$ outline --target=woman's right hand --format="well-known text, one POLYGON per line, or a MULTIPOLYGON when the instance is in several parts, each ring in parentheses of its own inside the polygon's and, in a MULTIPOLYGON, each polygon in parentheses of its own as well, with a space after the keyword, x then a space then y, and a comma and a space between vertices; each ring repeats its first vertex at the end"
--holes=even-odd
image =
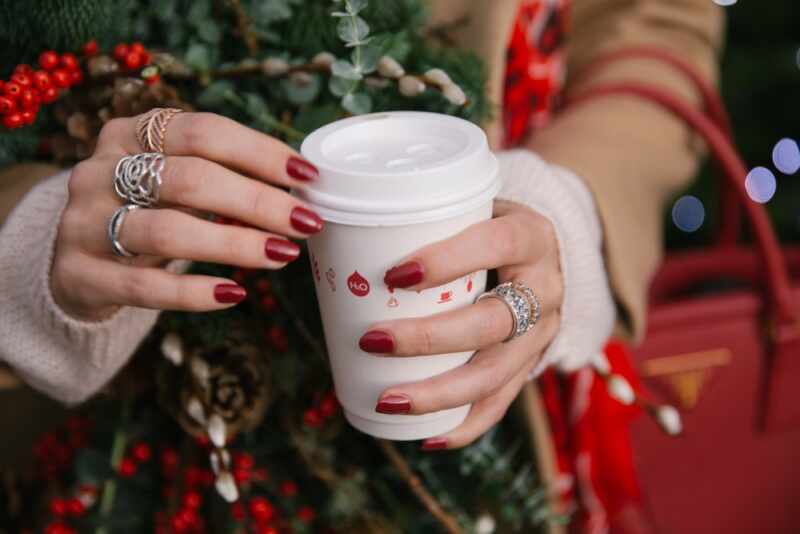
POLYGON ((121 306, 194 311, 208 311, 230 307, 244 299, 246 290, 231 280, 211 276, 175 274, 163 269, 169 260, 182 259, 226 264, 255 269, 280 269, 299 255, 300 247, 286 238, 304 238, 321 230, 324 223, 311 209, 279 187, 300 187, 317 177, 317 170, 284 143, 223 117, 207 113, 177 113, 169 122, 165 138, 166 155, 158 207, 129 211, 120 232, 118 241, 137 258, 120 258, 113 254, 107 231, 110 216, 125 202, 116 195, 113 184, 114 168, 122 157, 143 152, 136 138, 137 117, 111 120, 101 131, 94 155, 73 168, 69 181, 68 201, 60 220, 51 275, 51 288, 55 300, 67 314, 86 320, 102 320, 121 306), (208 213, 240 221, 248 226, 223 225, 201 217, 208 213))

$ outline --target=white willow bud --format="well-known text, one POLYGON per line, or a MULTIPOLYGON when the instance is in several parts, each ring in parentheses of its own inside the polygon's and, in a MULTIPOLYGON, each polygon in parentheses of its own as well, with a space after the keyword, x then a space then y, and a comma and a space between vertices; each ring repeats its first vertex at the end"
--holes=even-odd
POLYGON ((377 70, 380 75, 389 78, 394 78, 396 79, 404 76, 405 72, 404 68, 393 58, 390 56, 382 56, 377 65, 377 70))
POLYGON ((655 414, 656 420, 664 431, 671 436, 678 436, 682 431, 682 421, 679 411, 672 406, 668 405, 661 405, 656 409, 655 414))
POLYGON ((186 411, 190 417, 196 421, 199 425, 205 426, 207 422, 204 408, 202 404, 199 399, 195 397, 191 397, 188 402, 186 406, 186 411))
POLYGON ((190 361, 190 368, 192 373, 199 383, 204 386, 208 383, 210 375, 210 371, 208 363, 203 359, 199 357, 193 357, 190 361))
POLYGON ((237 501, 239 497, 239 493, 235 481, 230 472, 224 470, 216 479, 215 487, 219 494, 229 503, 237 501))
POLYGON ((438 68, 434 68, 429 70, 424 73, 424 79, 430 83, 443 86, 448 85, 453 83, 448 74, 443 70, 438 68))
POLYGON ((379 89, 383 89, 387 87, 391 82, 385 78, 373 76, 369 76, 364 79, 366 85, 372 88, 379 89))
POLYGON ((453 83, 445 84, 441 88, 443 95, 448 101, 455 105, 459 106, 463 106, 467 102, 467 98, 463 90, 457 85, 453 83))
POLYGON ((309 73, 302 71, 296 71, 289 75, 289 81, 294 85, 303 87, 307 86, 313 82, 313 78, 309 73))
POLYGON ((398 85, 399 91, 401 94, 407 97, 413 97, 418 95, 425 91, 426 87, 424 82, 416 76, 407 75, 400 78, 398 85))
POLYGON ((225 446, 226 440, 226 426, 222 417, 217 414, 212 414, 208 420, 207 431, 209 437, 211 441, 216 447, 221 448, 225 446))
POLYGON ((183 360, 183 351, 182 342, 179 336, 174 333, 169 333, 162 339, 161 346, 161 351, 164 356, 175 365, 178 366, 182 364, 183 360))
POLYGON ((611 372, 610 364, 606 356, 602 352, 598 352, 591 360, 591 364, 596 372, 602 376, 608 376, 611 372))
POLYGON ((270 77, 274 77, 282 75, 289 71, 290 66, 288 62, 280 58, 266 58, 261 63, 261 69, 264 74, 270 77))
POLYGON ((621 376, 616 374, 612 374, 607 381, 607 386, 609 394, 615 399, 625 405, 632 405, 635 399, 635 394, 631 386, 626 379, 621 376))
POLYGON ((332 53, 325 51, 316 54, 312 59, 310 64, 316 67, 328 68, 335 62, 336 58, 332 53))
POLYGON ((210 454, 210 462, 213 472, 215 476, 219 475, 220 469, 221 467, 224 470, 228 470, 230 466, 230 454, 227 449, 222 449, 218 450, 213 450, 210 454))
POLYGON ((494 534, 496 527, 496 523, 493 517, 487 514, 482 514, 478 519, 475 524, 475 530, 476 534, 494 534))

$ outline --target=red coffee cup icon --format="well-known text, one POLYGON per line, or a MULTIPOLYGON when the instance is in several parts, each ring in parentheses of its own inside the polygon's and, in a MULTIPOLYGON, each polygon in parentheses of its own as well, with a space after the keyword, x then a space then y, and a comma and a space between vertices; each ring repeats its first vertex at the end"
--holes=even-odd
POLYGON ((451 290, 447 290, 449 291, 442 292, 439 299, 438 303, 444 303, 449 302, 451 301, 454 294, 455 293, 451 290))
POLYGON ((367 295, 370 290, 370 286, 368 281, 361 275, 355 270, 347 279, 347 285, 351 292, 355 295, 359 297, 363 297, 367 295))

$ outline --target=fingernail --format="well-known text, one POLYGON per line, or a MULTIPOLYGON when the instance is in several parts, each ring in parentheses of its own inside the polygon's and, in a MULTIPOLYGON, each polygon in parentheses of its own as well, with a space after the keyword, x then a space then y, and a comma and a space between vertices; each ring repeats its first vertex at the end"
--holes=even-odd
POLYGON ((323 226, 323 220, 315 213, 305 208, 298 206, 292 210, 290 220, 292 227, 301 232, 308 234, 313 234, 322 230, 323 226))
POLYGON ((270 259, 281 262, 288 262, 297 258, 301 249, 297 244, 287 240, 272 238, 268 238, 265 245, 265 250, 266 256, 270 259))
POLYGON ((404 395, 396 394, 390 394, 380 399, 375 409, 377 413, 390 414, 404 414, 410 412, 411 408, 410 399, 404 395))
POLYGON ((359 340, 359 346, 363 351, 373 353, 391 353, 395 350, 393 337, 389 333, 382 331, 375 330, 366 332, 359 340))
POLYGON ((438 450, 446 449, 448 445, 447 439, 443 437, 432 437, 434 438, 429 438, 424 441, 420 449, 427 451, 438 450))
POLYGON ((422 281, 424 272, 423 267, 418 261, 411 261, 389 269, 385 274, 384 283, 391 288, 406 288, 415 285, 422 281))
POLYGON ((221 303, 238 303, 245 299, 247 293, 244 288, 236 284, 218 284, 214 290, 214 298, 221 303))
POLYGON ((318 178, 319 174, 317 168, 306 160, 293 156, 288 159, 286 166, 286 170, 288 175, 297 180, 304 181, 311 181, 318 178))

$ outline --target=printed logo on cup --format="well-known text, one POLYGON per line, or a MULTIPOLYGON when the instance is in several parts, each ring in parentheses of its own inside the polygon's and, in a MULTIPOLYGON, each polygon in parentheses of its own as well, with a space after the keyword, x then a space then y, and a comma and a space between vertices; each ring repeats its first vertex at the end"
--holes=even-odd
POLYGON ((364 297, 369 293, 370 289, 370 285, 368 281, 361 275, 355 270, 347 279, 347 283, 348 287, 353 294, 359 297, 364 297))

